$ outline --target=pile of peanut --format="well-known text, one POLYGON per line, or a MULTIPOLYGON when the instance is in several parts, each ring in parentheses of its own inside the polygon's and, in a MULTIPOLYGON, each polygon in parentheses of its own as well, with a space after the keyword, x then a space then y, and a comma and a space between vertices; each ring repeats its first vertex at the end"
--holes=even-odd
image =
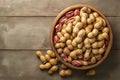
POLYGON ((87 7, 82 7, 82 8, 69 11, 70 12, 65 13, 65 15, 60 18, 56 26, 55 25, 54 41, 54 45, 58 54, 59 54, 64 61, 70 63, 72 65, 77 67, 86 66, 92 65, 96 63, 100 60, 101 60, 104 55, 104 53, 106 49, 109 42, 109 29, 107 25, 106 26, 106 22, 103 17, 100 16, 100 14, 93 10, 87 7))
POLYGON ((70 76, 72 74, 72 70, 70 69, 66 66, 65 65, 59 62, 59 61, 52 50, 47 50, 46 54, 44 56, 41 51, 36 51, 36 55, 39 57, 42 63, 42 64, 40 64, 40 66, 39 66, 41 70, 48 70, 48 74, 50 74, 50 75, 59 70, 59 74, 60 76, 70 76), (60 70, 59 69, 60 69, 60 70))
MULTIPOLYGON (((48 74, 50 74, 50 75, 58 71, 59 71, 59 75, 63 77, 66 76, 71 76, 73 72, 72 69, 69 68, 65 65, 60 62, 57 58, 52 50, 47 50, 46 54, 44 56, 43 53, 40 51, 36 51, 36 54, 41 61, 42 62, 39 67, 41 70, 48 70, 48 74)), ((88 76, 92 76, 96 74, 95 70, 92 69, 92 70, 87 71, 86 74, 88 76)))

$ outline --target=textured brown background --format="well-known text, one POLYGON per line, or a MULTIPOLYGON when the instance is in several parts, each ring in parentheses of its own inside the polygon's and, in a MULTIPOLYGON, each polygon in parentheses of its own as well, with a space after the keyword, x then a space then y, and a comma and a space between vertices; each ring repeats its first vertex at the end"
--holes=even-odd
POLYGON ((0 0, 0 80, 120 80, 120 75, 119 77, 120 71, 120 30, 120 4, 119 6, 120 0, 0 0), (111 25, 113 31, 114 39, 112 50, 111 49, 110 55, 105 62, 98 67, 96 69, 97 73, 95 76, 91 77, 86 77, 84 73, 85 72, 77 71, 72 72, 74 73, 71 77, 61 78, 57 73, 51 76, 48 75, 46 71, 43 71, 39 70, 39 64, 41 63, 37 57, 36 58, 35 52, 38 48, 44 52, 48 49, 50 49, 49 40, 49 36, 50 28, 51 24, 55 17, 60 11, 68 6, 75 4, 79 4, 80 3, 88 4, 94 6, 104 13, 105 15, 108 19, 111 25))

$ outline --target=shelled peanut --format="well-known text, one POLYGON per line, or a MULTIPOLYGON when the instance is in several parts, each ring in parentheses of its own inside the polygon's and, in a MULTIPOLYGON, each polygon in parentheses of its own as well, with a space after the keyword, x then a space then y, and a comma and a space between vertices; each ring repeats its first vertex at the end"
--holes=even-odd
POLYGON ((82 7, 82 8, 69 11, 62 17, 61 18, 58 22, 55 27, 55 31, 53 39, 54 41, 54 45, 56 49, 56 50, 61 57, 64 61, 70 63, 72 65, 77 67, 86 66, 92 65, 96 63, 100 60, 101 60, 104 55, 107 45, 109 42, 109 29, 107 25, 106 26, 106 22, 102 16, 101 18, 101 15, 95 11, 87 7, 82 7))
POLYGON ((39 65, 39 68, 42 70, 48 70, 48 74, 50 74, 50 75, 59 70, 59 75, 63 77, 64 76, 68 76, 72 75, 72 70, 70 69, 65 65, 59 62, 59 61, 52 50, 47 50, 45 55, 43 55, 41 51, 36 51, 36 54, 40 59, 42 63, 39 65))

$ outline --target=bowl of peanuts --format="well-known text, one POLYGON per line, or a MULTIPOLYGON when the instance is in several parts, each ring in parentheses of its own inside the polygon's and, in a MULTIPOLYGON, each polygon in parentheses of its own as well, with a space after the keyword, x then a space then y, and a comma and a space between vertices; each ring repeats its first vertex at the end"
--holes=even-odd
POLYGON ((105 16, 97 9, 89 5, 82 4, 78 4, 69 7, 60 12, 55 19, 52 24, 51 30, 50 33, 50 42, 51 46, 57 57, 62 63, 71 68, 80 70, 84 70, 93 68, 101 64, 107 57, 108 56, 111 49, 113 40, 113 36, 110 24, 109 23, 105 16))

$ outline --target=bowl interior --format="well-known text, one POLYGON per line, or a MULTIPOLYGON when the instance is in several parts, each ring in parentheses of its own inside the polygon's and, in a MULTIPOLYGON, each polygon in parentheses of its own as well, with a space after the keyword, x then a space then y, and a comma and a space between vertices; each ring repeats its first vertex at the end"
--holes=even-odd
POLYGON ((51 30, 50 33, 50 44, 57 57, 62 63, 71 68, 76 69, 83 70, 93 68, 97 66, 103 62, 106 58, 108 55, 110 51, 112 46, 113 38, 112 31, 109 23, 105 16, 97 9, 89 5, 81 4, 76 4, 78 5, 74 5, 67 8, 60 12, 54 20, 52 24, 51 30), (101 60, 96 63, 92 65, 78 67, 71 65, 71 64, 64 61, 63 61, 57 52, 54 45, 53 38, 55 30, 54 29, 56 28, 54 28, 56 25, 59 19, 67 12, 71 10, 72 10, 83 7, 85 6, 88 7, 93 10, 97 12, 97 14, 98 12, 100 16, 105 19, 107 26, 109 29, 110 30, 109 35, 109 43, 104 54, 104 55, 101 60))

